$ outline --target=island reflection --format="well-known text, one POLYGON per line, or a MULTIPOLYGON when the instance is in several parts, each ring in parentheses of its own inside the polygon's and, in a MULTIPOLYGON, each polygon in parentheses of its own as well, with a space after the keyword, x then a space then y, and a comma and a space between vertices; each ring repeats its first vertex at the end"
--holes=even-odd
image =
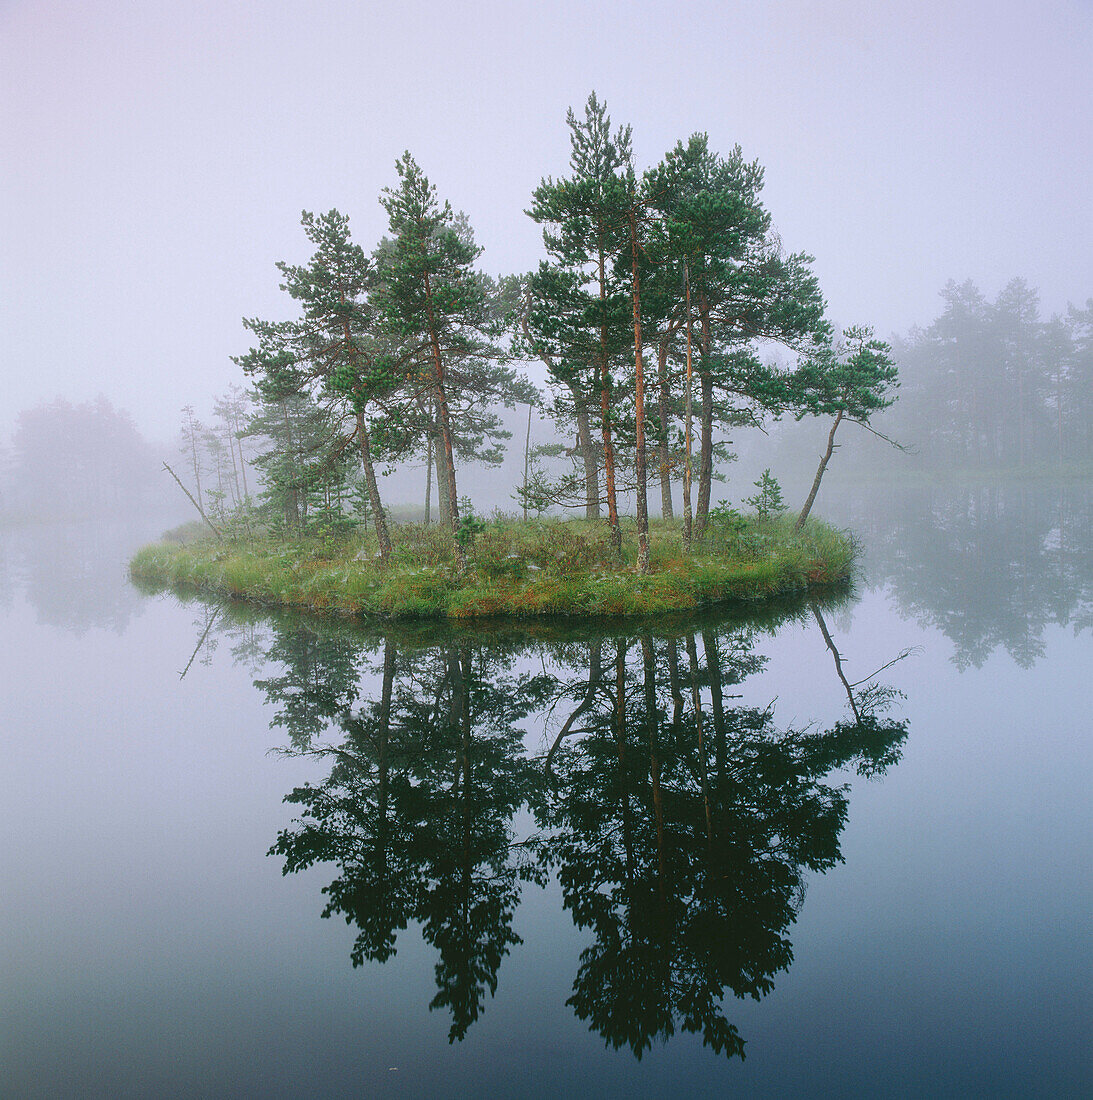
POLYGON ((333 869, 322 916, 342 916, 355 930, 352 965, 385 961, 396 952, 399 934, 413 922, 437 953, 433 1007, 450 1014, 449 1041, 462 1040, 497 988, 503 959, 521 940, 512 927, 523 887, 556 876, 573 922, 587 934, 567 1004, 613 1047, 642 1052, 679 1031, 696 1033, 716 1053, 743 1057, 745 1041, 723 1010, 725 994, 761 999, 793 958, 788 932, 802 904, 806 877, 838 863, 848 808, 847 769, 878 776, 899 759, 908 728, 885 713, 896 693, 874 679, 850 684, 821 606, 813 601, 760 622, 712 617, 675 625, 529 635, 406 628, 370 635, 340 624, 279 616, 264 644, 239 610, 228 609, 222 626, 239 658, 262 670, 255 682, 275 711, 272 724, 287 733, 286 753, 328 760, 329 774, 286 795, 298 815, 270 847, 287 874, 323 863, 333 869), (736 687, 766 666, 762 643, 786 619, 811 623, 847 696, 846 717, 826 727, 784 728, 775 722, 774 706, 742 706, 736 687))

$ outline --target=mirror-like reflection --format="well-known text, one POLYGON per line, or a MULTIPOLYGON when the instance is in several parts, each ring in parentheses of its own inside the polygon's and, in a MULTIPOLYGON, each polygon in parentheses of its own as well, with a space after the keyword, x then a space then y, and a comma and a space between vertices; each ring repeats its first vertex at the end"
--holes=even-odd
POLYGON ((847 815, 846 790, 826 780, 833 771, 851 766, 875 775, 897 759, 907 729, 859 708, 858 717, 821 731, 778 728, 773 709, 733 705, 731 689, 762 663, 754 632, 710 629, 664 638, 643 634, 592 645, 588 696, 582 699, 579 731, 557 751, 537 817, 545 833, 539 850, 558 874, 567 907, 577 925, 590 931, 594 942, 583 952, 568 1004, 615 1048, 627 1046, 639 1057, 654 1039, 666 1039, 678 1030, 700 1033, 706 1046, 729 1055, 743 1054, 744 1041, 722 1010, 724 993, 758 999, 773 988, 773 977, 793 960, 787 932, 803 900, 805 871, 823 871, 839 859, 839 836, 847 815))
MULTIPOLYGON (((567 1004, 611 1046, 641 1054, 677 1032, 696 1032, 715 1053, 743 1056, 745 1041, 725 1011, 725 996, 762 998, 794 958, 789 931, 802 904, 807 876, 836 864, 848 811, 847 773, 877 776, 899 759, 907 725, 885 714, 897 694, 872 677, 850 684, 822 605, 813 601, 760 622, 713 616, 700 621, 527 635, 418 628, 367 634, 339 624, 277 618, 259 659, 253 626, 238 609, 225 608, 220 626, 238 658, 259 667, 255 682, 273 709, 272 725, 287 734, 286 754, 322 760, 330 767, 324 780, 298 786, 286 796, 298 815, 269 849, 288 874, 321 864, 333 870, 322 916, 342 916, 354 929, 353 966, 388 960, 396 951, 400 934, 413 924, 436 952, 434 1008, 450 1014, 449 1041, 462 1040, 498 986, 503 959, 522 942, 512 926, 523 888, 555 876, 571 919, 586 935, 567 1004), (740 695, 747 679, 766 668, 763 640, 786 619, 808 626, 833 656, 833 673, 847 701, 844 716, 826 725, 781 726, 772 703, 746 706, 740 695)), ((207 647, 211 612, 201 633, 207 647)))
POLYGON ((297 749, 331 757, 331 773, 321 785, 297 787, 286 799, 299 807, 299 823, 281 833, 270 852, 284 857, 286 873, 322 862, 335 864, 339 872, 328 888, 324 917, 339 913, 358 928, 351 960, 385 960, 395 951, 396 936, 411 920, 421 925, 425 939, 437 950, 436 995, 431 1006, 451 1011, 450 1040, 461 1039, 482 1010, 486 988, 495 992, 502 959, 519 939, 511 928, 522 878, 543 875, 514 842, 511 820, 518 808, 532 800, 537 770, 523 750, 523 730, 516 725, 543 701, 548 679, 511 673, 485 649, 466 645, 402 652, 393 640, 383 642, 379 693, 368 701, 346 699, 347 679, 334 679, 352 660, 341 646, 320 656, 294 632, 279 653, 303 658, 298 675, 260 683, 269 698, 285 704, 277 719, 287 726, 297 749), (319 706, 326 706, 338 729, 337 743, 315 745, 314 720, 319 706), (325 696, 310 689, 319 670, 331 688, 325 696))
POLYGON ((124 632, 132 619, 141 613, 143 601, 139 592, 127 581, 127 563, 134 547, 156 530, 144 522, 86 521, 28 525, 0 529, 0 608, 10 606, 13 593, 20 589, 35 611, 38 622, 44 626, 57 627, 79 637, 91 629, 106 629, 118 635, 124 632))
POLYGON ((126 539, 75 526, 26 528, 0 536, 0 598, 8 645, 0 685, 4 755, 3 917, 1 1094, 10 1095, 435 1095, 562 1095, 578 1079, 587 1094, 813 1095, 818 1071, 852 1095, 1088 1095, 1089 945, 1077 934, 1088 918, 1090 579, 1089 494, 1073 485, 862 493, 848 522, 863 540, 863 597, 838 605, 800 603, 764 620, 711 615, 689 621, 456 629, 427 624, 372 628, 126 592, 126 556, 158 527, 149 518, 126 539), (907 716, 913 735, 903 743, 892 721, 907 716), (917 655, 885 670, 911 644, 917 655), (856 776, 887 768, 879 784, 856 776))
POLYGON ((903 615, 940 630, 954 643, 954 661, 958 667, 979 667, 999 647, 1024 668, 1031 668, 1044 654, 1044 630, 1049 624, 1070 625, 1077 631, 1093 627, 1093 495, 1084 483, 1047 484, 1029 483, 961 488, 927 486, 895 493, 874 487, 859 492, 839 510, 837 518, 862 536, 868 549, 867 578, 870 584, 888 584, 903 615))

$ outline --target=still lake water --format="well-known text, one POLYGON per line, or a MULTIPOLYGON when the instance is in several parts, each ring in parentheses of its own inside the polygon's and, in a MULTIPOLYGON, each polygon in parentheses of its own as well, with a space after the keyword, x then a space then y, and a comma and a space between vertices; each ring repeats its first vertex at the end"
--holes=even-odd
POLYGON ((0 535, 2 826, 0 857, 0 1096, 9 1097, 739 1095, 754 1096, 1076 1096, 1093 1094, 1093 810, 1093 495, 1074 486, 871 492, 827 516, 855 528, 865 543, 862 581, 846 600, 789 604, 769 614, 532 632, 367 629, 141 594, 126 581, 126 557, 157 530, 94 525, 27 529, 0 535))

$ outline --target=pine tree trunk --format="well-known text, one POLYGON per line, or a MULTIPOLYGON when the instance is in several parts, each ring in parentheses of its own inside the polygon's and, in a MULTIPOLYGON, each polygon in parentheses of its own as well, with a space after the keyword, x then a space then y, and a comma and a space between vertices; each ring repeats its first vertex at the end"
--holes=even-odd
POLYGON ((693 534, 694 539, 700 539, 704 536, 707 524, 711 496, 713 464, 712 454, 713 416, 713 390, 712 377, 709 371, 700 371, 700 390, 701 394, 700 423, 701 432, 699 466, 699 482, 693 534))
POLYGON ((194 474, 198 501, 202 500, 203 496, 200 478, 200 467, 198 459, 196 444, 196 435, 192 420, 192 416, 189 419, 189 430, 194 474))
POLYGON ((664 518, 672 518, 674 514, 671 491, 668 412, 669 400, 667 373, 667 361, 670 337, 670 333, 663 336, 658 348, 658 403, 659 437, 658 446, 661 493, 661 513, 664 518))
POLYGON ((223 511, 225 494, 223 488, 223 473, 222 450, 218 445, 215 452, 216 462, 217 486, 217 491, 219 495, 219 506, 223 511))
POLYGON ((225 435, 229 446, 229 450, 232 462, 232 470, 233 478, 231 483, 233 503, 237 506, 241 503, 241 491, 239 473, 238 467, 236 462, 235 449, 230 419, 225 414, 225 435))
POLYGON ((725 778, 728 765, 727 738, 727 725, 723 695, 723 675, 717 641, 716 633, 712 631, 702 631, 704 653, 706 657, 707 672, 710 689, 712 722, 714 729, 714 753, 718 774, 725 778))
POLYGON ((678 736, 684 703, 682 694, 679 667, 678 641, 675 637, 668 639, 666 652, 670 695, 672 699, 672 711, 671 726, 674 736, 678 736))
POLYGON ((630 222, 632 273, 632 297, 635 359, 636 445, 635 468, 637 482, 636 499, 639 568, 642 575, 650 571, 649 527, 648 521, 644 385, 644 367, 642 351, 642 333, 640 307, 640 289, 637 232, 634 212, 630 211, 630 222))
POLYGON ((710 332, 709 309, 704 293, 699 295, 699 312, 701 328, 700 388, 701 396, 701 432, 698 497, 695 517, 694 538, 700 539, 704 536, 707 524, 712 489, 713 455, 712 439, 713 435, 713 383, 710 365, 710 332))
POLYGON ((472 856, 472 839, 474 816, 471 785, 471 751, 473 726, 471 712, 472 663, 469 648, 462 648, 459 655, 460 669, 459 685, 461 689, 460 713, 462 789, 462 894, 463 906, 462 921, 465 928, 471 928, 470 900, 472 885, 472 871, 476 861, 472 856))
POLYGON ((425 517, 424 522, 426 526, 430 525, 431 519, 432 472, 433 468, 433 441, 431 435, 428 440, 426 468, 427 475, 425 497, 425 517))
POLYGON ((612 439, 610 405, 610 382, 608 366, 606 307, 605 256, 601 240, 598 262, 599 286, 601 312, 600 335, 600 407, 604 455, 605 478, 611 546, 617 560, 622 558, 621 528, 618 514, 615 475, 614 447, 612 439))
POLYGON ((449 526, 451 517, 450 507, 449 482, 446 469, 444 452, 439 441, 439 432, 436 433, 438 437, 434 445, 434 466, 436 475, 438 504, 438 520, 442 525, 449 526))
MULTIPOLYGON (((437 385, 437 399, 440 427, 444 456, 444 463, 448 484, 448 502, 449 522, 454 539, 459 527, 460 522, 454 460, 454 452, 449 411, 445 387, 442 382, 437 385)), ((462 548, 458 543, 457 556, 462 563, 463 557, 462 548)))
POLYGON ((1061 378, 1057 372, 1056 386, 1057 388, 1057 396, 1056 400, 1057 410, 1057 459, 1058 465, 1061 469, 1063 462, 1063 416, 1061 378))
POLYGON ((438 395, 437 403, 439 434, 439 455, 440 461, 438 469, 444 478, 443 491, 444 502, 443 515, 454 537, 459 525, 458 503, 456 493, 456 481, 454 465, 454 456, 446 394, 438 395))
MULTIPOLYGON (((621 558, 621 530, 617 506, 614 460, 614 450, 612 438, 608 388, 606 381, 601 380, 601 416, 605 472, 605 483, 607 492, 608 518, 611 546, 616 558, 621 558)), ((605 373, 600 379, 606 379, 605 373)))
POLYGON ((821 459, 813 484, 803 508, 795 524, 795 530, 800 530, 804 525, 818 492, 823 474, 833 454, 835 433, 844 414, 840 410, 829 432, 827 447, 825 452, 821 459))
POLYGON ((249 502, 250 497, 246 469, 246 463, 242 443, 241 430, 236 419, 235 425, 236 437, 236 441, 239 453, 239 459, 244 497, 244 502, 249 502))
POLYGON ((683 548, 685 554, 690 554, 693 536, 692 521, 692 499, 691 495, 693 475, 693 370, 692 317, 688 262, 684 260, 684 274, 686 315, 686 359, 685 382, 685 464, 683 484, 683 505, 684 509, 683 548))
POLYGON ((713 827, 712 808, 709 793, 708 770, 708 749, 699 682, 699 675, 696 639, 693 632, 688 632, 686 639, 686 646, 690 668, 690 679, 692 706, 697 737, 697 751, 699 759, 699 768, 700 784, 703 800, 708 850, 713 844, 713 827))
POLYGON ((434 361, 436 399, 441 441, 443 447, 448 485, 449 522, 457 560, 460 570, 466 567, 466 555, 458 537, 460 523, 452 435, 443 364, 432 304, 430 281, 427 270, 424 275, 424 287, 431 347, 434 361))
POLYGON ((584 469, 585 481, 586 519, 599 519, 601 514, 598 462, 592 438, 589 414, 585 398, 577 386, 573 385, 570 390, 574 398, 578 441, 584 469))
POLYGON ((532 414, 532 407, 529 403, 528 410, 528 417, 525 444, 523 481, 523 519, 526 524, 528 517, 528 501, 527 497, 528 487, 530 442, 532 414))
POLYGON ((285 498, 286 522, 290 528, 298 530, 302 527, 303 517, 301 513, 301 502, 298 488, 299 472, 299 459, 300 449, 292 427, 292 420, 287 399, 281 405, 291 466, 293 482, 285 498))
POLYGON ((565 738, 569 736, 578 717, 591 707, 602 686, 602 639, 589 643, 589 676, 586 689, 581 699, 562 724, 554 740, 543 761, 543 775, 553 785, 552 760, 565 738))
POLYGON ((657 891, 661 916, 663 920, 666 898, 667 878, 663 790, 661 780, 661 763, 657 736, 659 724, 656 705, 655 669, 651 636, 645 635, 641 639, 643 675, 643 692, 649 732, 650 774, 652 791, 657 855, 657 891))
POLYGON ((392 548, 387 525, 379 493, 378 486, 370 451, 370 440, 366 422, 363 413, 357 413, 357 423, 362 463, 373 522, 378 540, 381 560, 385 561, 389 558, 392 548))
POLYGON ((377 808, 378 814, 378 848, 381 854, 382 865, 380 889, 381 897, 384 889, 388 862, 389 755, 388 751, 391 720, 391 708, 396 658, 395 644, 387 640, 384 647, 384 662, 378 726, 379 730, 377 752, 378 790, 377 808))
MULTIPOLYGON (((586 519, 599 519, 601 514, 601 501, 599 481, 599 464, 592 438, 589 397, 576 382, 570 380, 567 384, 573 400, 579 448, 584 470, 586 519)), ((552 376, 556 374, 555 365, 549 356, 539 349, 538 354, 552 376)), ((525 313, 522 320, 523 331, 529 342, 533 343, 525 313)))
POLYGON ((625 861, 625 881, 628 892, 632 887, 634 873, 633 836, 629 782, 626 755, 626 669, 625 665, 626 645, 622 642, 616 642, 615 672, 616 670, 613 715, 615 720, 616 752, 618 764, 618 789, 620 793, 625 861))

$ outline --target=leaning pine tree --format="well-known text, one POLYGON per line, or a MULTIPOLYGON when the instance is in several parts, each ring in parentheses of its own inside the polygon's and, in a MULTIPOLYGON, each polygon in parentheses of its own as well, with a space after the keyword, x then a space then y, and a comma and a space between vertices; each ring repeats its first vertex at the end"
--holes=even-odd
POLYGON ((370 416, 376 412, 376 401, 387 397, 398 384, 398 376, 387 367, 391 357, 381 354, 383 343, 378 328, 376 310, 368 298, 375 276, 370 259, 350 238, 348 218, 334 209, 319 216, 304 211, 301 223, 315 252, 307 265, 276 264, 284 280, 281 286, 301 306, 302 316, 295 320, 277 323, 245 318, 244 325, 258 336, 264 347, 286 354, 296 366, 302 384, 315 393, 323 405, 352 413, 352 432, 333 434, 329 446, 338 453, 354 441, 359 451, 370 509, 382 559, 389 557, 391 543, 377 483, 372 454, 370 416))
POLYGON ((835 449, 835 434, 843 420, 848 420, 880 436, 867 422, 873 414, 891 405, 895 399, 892 391, 898 386, 897 369, 891 357, 889 345, 876 339, 869 328, 858 326, 844 330, 842 346, 829 348, 825 354, 814 358, 800 367, 793 382, 805 396, 799 415, 834 415, 824 453, 821 457, 811 489, 796 522, 796 530, 803 526, 817 495, 822 478, 835 449))

